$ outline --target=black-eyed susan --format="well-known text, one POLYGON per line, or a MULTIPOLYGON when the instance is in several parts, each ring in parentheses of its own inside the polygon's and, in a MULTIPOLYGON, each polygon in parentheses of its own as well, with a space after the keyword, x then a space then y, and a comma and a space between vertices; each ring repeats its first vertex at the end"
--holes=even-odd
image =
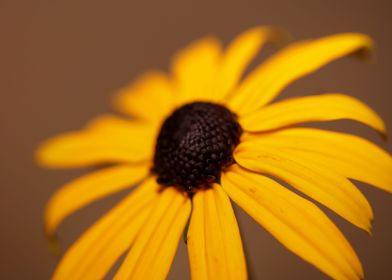
POLYGON ((366 231, 371 231, 372 210, 367 200, 350 179, 361 181, 392 192, 392 156, 368 141, 354 135, 297 126, 302 123, 347 119, 364 123, 385 135, 384 122, 367 106, 354 98, 338 93, 326 93, 321 95, 289 99, 269 105, 282 89, 299 78, 338 58, 371 48, 373 42, 366 35, 354 33, 340 34, 289 45, 256 68, 247 77, 242 78, 243 72, 263 44, 276 39, 277 35, 273 28, 259 27, 247 31, 234 39, 224 51, 216 38, 207 38, 197 41, 174 56, 170 76, 160 72, 149 72, 122 90, 115 100, 116 107, 130 117, 105 115, 93 120, 83 130, 58 136, 44 144, 38 151, 38 160, 43 166, 64 168, 111 164, 63 186, 50 200, 45 215, 46 233, 52 237, 63 219, 91 202, 121 190, 135 188, 130 194, 96 223, 68 250, 54 273, 53 279, 102 279, 123 253, 127 254, 114 279, 162 279, 166 277, 183 231, 187 228, 187 243, 192 279, 247 279, 246 265, 237 223, 229 197, 287 248, 331 277, 338 279, 360 279, 364 276, 361 264, 352 248, 341 232, 313 202, 291 191, 272 178, 285 182, 300 192, 332 210, 348 221, 366 231))

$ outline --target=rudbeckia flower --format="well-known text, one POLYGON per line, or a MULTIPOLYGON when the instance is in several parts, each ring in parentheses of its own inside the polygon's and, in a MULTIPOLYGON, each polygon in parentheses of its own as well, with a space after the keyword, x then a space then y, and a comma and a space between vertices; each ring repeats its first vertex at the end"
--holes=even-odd
POLYGON ((369 141, 354 135, 299 126, 306 123, 348 119, 362 123, 385 135, 385 126, 380 117, 364 103, 341 93, 330 93, 294 98, 270 104, 282 90, 296 80, 341 57, 362 53, 372 47, 372 40, 366 35, 355 33, 339 34, 287 45, 244 77, 244 71, 265 43, 278 40, 278 31, 268 27, 256 27, 241 34, 224 49, 215 37, 203 38, 180 51, 173 57, 170 74, 154 71, 145 74, 116 94, 115 105, 124 115, 102 115, 88 123, 81 131, 67 133, 50 139, 39 148, 37 155, 39 163, 47 167, 66 168, 97 166, 102 167, 61 187, 49 201, 45 215, 45 228, 48 236, 53 238, 60 223, 71 214, 90 203, 119 191, 129 189, 130 193, 80 237, 67 251, 54 273, 53 279, 102 279, 124 253, 125 258, 115 275, 115 279, 164 279, 167 275, 183 232, 185 232, 192 279, 247 279, 247 269, 240 235, 231 200, 240 207, 290 251, 334 279, 359 279, 364 277, 362 266, 354 250, 341 232, 313 201, 325 206, 357 227, 370 233, 373 214, 368 201, 350 179, 361 181, 387 191, 392 192, 392 156, 369 141), (287 184, 299 192, 294 192, 281 184, 287 184))

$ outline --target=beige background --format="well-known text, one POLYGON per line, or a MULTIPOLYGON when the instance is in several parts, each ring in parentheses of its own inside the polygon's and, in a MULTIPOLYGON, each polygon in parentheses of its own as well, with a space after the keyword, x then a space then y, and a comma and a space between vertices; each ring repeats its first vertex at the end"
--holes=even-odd
MULTIPOLYGON (((334 63, 316 74, 302 80, 285 90, 282 97, 332 91, 339 91, 354 95, 369 103, 387 122, 388 129, 392 130, 390 71, 392 56, 390 1, 346 1, 340 0, 318 1, 311 0, 235 1, 146 1, 60 0, 44 1, 40 0, 8 1, 0 0, 0 124, 1 128, 0 147, 0 279, 48 279, 58 260, 48 252, 47 245, 42 233, 42 214, 45 202, 57 187, 84 171, 46 171, 35 166, 32 157, 33 150, 41 140, 62 131, 79 128, 86 121, 97 114, 110 110, 109 104, 110 94, 144 70, 154 68, 166 69, 172 53, 191 40, 207 34, 216 34, 226 42, 246 27, 262 24, 281 25, 299 39, 346 31, 360 31, 372 35, 378 44, 376 64, 365 64, 349 59, 334 63)), ((373 205, 375 214, 374 234, 372 238, 328 212, 349 237, 362 260, 368 279, 392 279, 391 263, 392 241, 392 196, 365 185, 360 186, 373 205)), ((238 211, 239 220, 249 258, 251 279, 325 279, 325 276, 287 251, 246 215, 238 211)), ((90 206, 66 221, 60 230, 60 236, 66 247, 90 224, 120 198, 121 194, 90 206)), ((187 257, 182 241, 169 279, 186 279, 188 275, 187 257)), ((384 144, 373 131, 350 121, 332 127, 359 132, 391 151, 392 142, 384 144)))

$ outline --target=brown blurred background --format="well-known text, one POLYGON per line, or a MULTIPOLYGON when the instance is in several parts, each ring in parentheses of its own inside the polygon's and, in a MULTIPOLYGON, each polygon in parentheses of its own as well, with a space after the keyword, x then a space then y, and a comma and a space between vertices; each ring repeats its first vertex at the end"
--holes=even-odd
MULTIPOLYGON (((281 97, 333 91, 351 94, 365 101, 378 111, 392 131, 390 68, 392 64, 391 11, 392 6, 388 0, 367 1, 321 0, 225 1, 188 0, 146 1, 61 0, 10 1, 0 0, 0 107, 0 191, 0 279, 48 279, 59 259, 49 253, 42 231, 42 215, 45 203, 58 186, 83 173, 83 171, 50 171, 37 168, 33 161, 33 152, 40 141, 56 133, 81 127, 85 121, 99 113, 109 111, 111 93, 131 80, 138 73, 151 68, 167 69, 170 56, 189 41, 208 34, 216 34, 226 42, 245 28, 262 24, 278 25, 290 31, 296 40, 347 31, 360 31, 371 35, 377 42, 377 63, 361 63, 349 58, 337 62, 287 88, 281 97)), ((367 279, 392 279, 391 261, 392 243, 392 196, 368 186, 359 185, 372 204, 375 211, 374 234, 372 238, 329 212, 328 213, 344 231, 356 249, 363 263, 367 279)), ((325 279, 324 275, 286 250, 240 210, 238 215, 248 256, 251 279, 325 279)), ((66 248, 89 225, 121 198, 119 194, 85 209, 68 219, 60 229, 61 240, 66 248)), ((182 241, 169 279, 188 279, 187 253, 182 241)), ((391 151, 392 141, 385 144, 369 129, 350 121, 328 127, 354 131, 371 139, 391 151)), ((265 54, 271 53, 273 49, 269 48, 265 54)))

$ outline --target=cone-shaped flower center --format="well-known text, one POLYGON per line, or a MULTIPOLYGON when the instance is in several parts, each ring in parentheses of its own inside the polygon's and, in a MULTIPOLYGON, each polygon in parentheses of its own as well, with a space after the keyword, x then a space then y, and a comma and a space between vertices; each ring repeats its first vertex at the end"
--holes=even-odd
POLYGON ((157 174, 159 183, 166 186, 175 186, 180 187, 189 192, 195 191, 195 188, 206 187, 211 183, 219 181, 221 170, 234 162, 232 152, 239 141, 242 130, 233 113, 223 106, 211 103, 199 102, 194 102, 183 106, 174 111, 164 122, 161 128, 157 141, 155 151, 153 171, 157 174))

